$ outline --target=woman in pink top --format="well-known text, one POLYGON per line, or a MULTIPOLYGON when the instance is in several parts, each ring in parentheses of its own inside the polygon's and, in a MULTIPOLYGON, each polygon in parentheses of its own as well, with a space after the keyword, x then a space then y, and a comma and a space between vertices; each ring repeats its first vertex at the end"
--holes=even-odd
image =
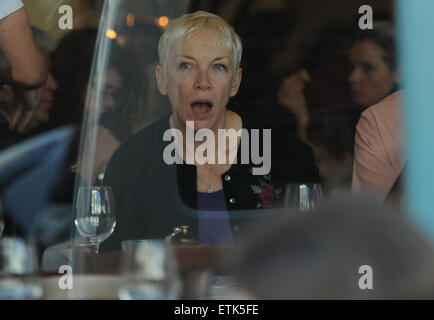
POLYGON ((378 197, 383 201, 392 187, 402 170, 404 163, 401 120, 401 97, 402 91, 398 91, 389 96, 377 104, 365 110, 362 114, 356 129, 352 189, 354 193, 369 193, 378 197))
MULTIPOLYGON (((388 22, 376 21, 372 30, 360 30, 354 34, 349 55, 349 61, 352 67, 348 77, 352 99, 359 112, 383 100, 397 89, 399 80, 396 65, 394 26, 388 22)), ((297 116, 299 127, 299 136, 311 145, 316 155, 316 160, 325 186, 334 184, 338 181, 340 185, 331 189, 347 188, 350 184, 343 183, 341 177, 345 177, 343 181, 351 181, 353 162, 353 154, 351 149, 344 157, 336 157, 332 149, 325 144, 319 145, 311 139, 312 135, 313 113, 309 114, 303 91, 306 84, 306 79, 302 79, 302 72, 285 80, 280 92, 280 103, 291 109, 297 116)), ((339 124, 332 128, 336 135, 342 135, 338 131, 339 124)), ((355 189, 361 189, 357 181, 355 189)), ((326 134, 322 134, 322 140, 326 138, 326 134)), ((336 146, 333 140, 330 145, 336 146)), ((341 121, 337 117, 335 121, 341 121)), ((367 119, 362 119, 362 123, 367 119)))

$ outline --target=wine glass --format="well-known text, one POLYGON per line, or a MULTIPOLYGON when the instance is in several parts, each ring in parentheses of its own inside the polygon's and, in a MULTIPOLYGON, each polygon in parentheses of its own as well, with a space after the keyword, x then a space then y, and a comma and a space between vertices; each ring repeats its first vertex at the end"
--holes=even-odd
POLYGON ((0 300, 7 299, 7 300, 16 299, 37 299, 41 297, 43 290, 36 277, 38 269, 38 260, 36 250, 33 244, 20 238, 6 237, 1 239, 0 240, 0 300))
POLYGON ((170 244, 163 240, 135 240, 133 241, 127 241, 122 243, 123 250, 122 255, 122 281, 118 292, 120 299, 127 300, 171 300, 179 298, 181 287, 174 247, 170 244))
POLYGON ((111 188, 107 186, 93 186, 91 187, 80 187, 78 191, 75 209, 76 209, 75 225, 80 235, 90 240, 90 243, 96 247, 96 251, 98 252, 99 244, 110 236, 114 230, 116 224, 114 198, 111 188))
POLYGON ((324 199, 322 187, 320 184, 288 184, 285 189, 284 200, 284 206, 287 208, 294 208, 301 212, 310 211, 317 211, 324 202, 324 199))

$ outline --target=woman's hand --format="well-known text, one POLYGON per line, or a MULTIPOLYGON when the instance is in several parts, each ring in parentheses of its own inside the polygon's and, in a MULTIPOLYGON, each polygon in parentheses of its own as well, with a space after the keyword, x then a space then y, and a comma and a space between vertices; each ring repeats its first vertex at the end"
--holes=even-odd
POLYGON ((303 70, 300 71, 290 76, 285 78, 282 83, 278 93, 278 102, 282 105, 294 112, 298 117, 302 117, 307 115, 307 109, 305 96, 303 90, 307 82, 306 77, 307 73, 303 70))
POLYGON ((22 133, 32 118, 37 105, 37 90, 24 90, 20 88, 14 88, 14 115, 10 123, 10 129, 12 130, 16 128, 18 132, 22 133))
POLYGON ((5 85, 0 86, 0 111, 5 119, 10 123, 13 117, 14 113, 14 105, 13 107, 14 99, 14 93, 13 88, 9 85, 3 84, 5 85))
POLYGON ((307 108, 305 96, 303 90, 306 84, 310 80, 308 73, 303 69, 298 72, 284 79, 278 93, 278 102, 285 107, 292 111, 296 115, 296 119, 298 124, 298 135, 303 141, 307 141, 307 137, 306 132, 307 128, 307 124, 309 120, 309 116, 307 108))
POLYGON ((0 89, 0 111, 9 123, 9 129, 14 131, 15 127, 19 133, 23 132, 26 127, 29 123, 33 115, 37 102, 37 90, 25 90, 7 85, 3 85, 0 89))

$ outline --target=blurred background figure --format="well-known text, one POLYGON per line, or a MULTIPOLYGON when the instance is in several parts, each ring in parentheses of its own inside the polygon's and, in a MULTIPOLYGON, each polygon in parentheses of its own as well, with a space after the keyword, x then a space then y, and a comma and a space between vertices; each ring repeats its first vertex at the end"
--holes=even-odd
POLYGON ((284 140, 290 135, 295 136, 296 130, 294 119, 287 110, 278 103, 277 96, 280 81, 284 74, 294 71, 298 64, 299 54, 299 47, 297 31, 297 15, 290 7, 280 11, 267 11, 258 13, 248 17, 237 25, 237 31, 243 40, 243 60, 242 64, 244 81, 241 85, 239 93, 230 103, 229 108, 241 115, 246 117, 254 128, 270 128, 274 131, 280 131, 274 137, 281 136, 284 140))
POLYGON ((51 55, 51 67, 52 73, 58 84, 58 88, 54 95, 54 105, 51 111, 52 121, 50 125, 56 127, 67 124, 74 124, 80 127, 83 118, 89 77, 90 77, 91 67, 97 32, 96 29, 90 28, 70 31, 60 40, 56 49, 51 55))
POLYGON ((14 98, 22 100, 22 108, 18 110, 11 109, 9 113, 13 113, 9 120, 9 126, 11 130, 17 128, 18 131, 22 131, 31 118, 36 105, 36 92, 31 90, 43 86, 47 79, 47 68, 45 58, 43 54, 36 44, 31 32, 29 20, 21 0, 5 0, 0 3, 0 49, 9 65, 0 67, 0 87, 7 84, 14 88, 14 98))
MULTIPOLYGON (((354 156, 354 162, 352 184, 352 192, 357 193, 370 194, 383 201, 396 183, 403 170, 406 159, 404 151, 404 146, 402 118, 402 91, 398 91, 389 96, 376 105, 370 107, 363 112, 358 123, 355 137, 354 156)), ((399 199, 402 195, 402 192, 395 192, 395 197, 399 199)))
MULTIPOLYGON (((150 76, 148 68, 157 58, 156 46, 162 31, 158 27, 148 24, 142 25, 138 24, 136 30, 126 34, 120 33, 126 37, 119 41, 110 39, 111 53, 105 72, 92 74, 92 63, 97 35, 96 29, 90 28, 70 31, 60 40, 58 46, 50 56, 51 68, 56 84, 53 106, 50 110, 50 120, 47 128, 55 128, 70 124, 75 127, 77 135, 73 137, 70 148, 62 167, 55 190, 51 195, 49 207, 39 214, 27 232, 34 240, 41 254, 46 247, 72 238, 74 214, 72 204, 75 179, 79 183, 91 181, 95 183, 98 173, 104 172, 106 163, 119 145, 154 117, 164 111, 160 103, 147 107, 147 102, 153 100, 152 87, 147 80, 150 76), (79 153, 79 130, 83 123, 91 113, 98 114, 91 125, 86 127, 81 138, 85 141, 96 138, 96 149, 89 148, 79 153), (95 163, 94 171, 78 171, 77 162, 78 155, 86 162, 95 163), (131 45, 139 38, 146 34, 146 41, 139 42, 146 48, 131 45), (97 95, 99 104, 95 103, 97 95), (101 86, 97 92, 97 84, 101 86)), ((155 84, 154 73, 152 69, 152 79, 155 84)))
MULTIPOLYGON (((395 53, 395 42, 394 27, 390 22, 374 21, 375 28, 371 30, 358 30, 353 34, 350 47, 348 59, 351 66, 347 78, 350 86, 349 92, 343 93, 341 97, 335 97, 335 102, 347 103, 348 93, 351 93, 351 101, 354 106, 360 113, 366 108, 377 103, 393 92, 397 90, 398 86, 398 78, 395 53)), ((315 78, 310 79, 310 74, 303 70, 290 76, 283 81, 279 91, 279 102, 293 112, 297 120, 298 134, 302 139, 306 140, 306 131, 310 115, 313 107, 308 104, 310 98, 306 97, 304 89, 308 85, 309 81, 316 82, 315 78)), ((330 105, 324 101, 320 107, 324 108, 330 105)), ((329 96, 334 94, 327 90, 329 96)), ((344 32, 342 39, 346 40, 344 32)), ((327 86, 326 82, 321 85, 327 86)), ((340 86, 342 89, 346 86, 340 86)), ((318 95, 316 99, 318 102, 318 95)))
POLYGON ((80 177, 85 181, 92 183, 101 183, 104 176, 105 168, 114 151, 128 138, 136 133, 152 120, 164 116, 170 112, 167 100, 157 96, 158 92, 156 87, 153 68, 157 62, 157 52, 158 40, 162 33, 161 29, 152 24, 145 23, 137 25, 134 31, 128 29, 123 35, 124 39, 121 44, 113 43, 111 57, 108 63, 108 68, 105 74, 95 75, 91 84, 88 108, 101 108, 98 118, 94 125, 87 129, 85 139, 96 139, 96 145, 85 143, 77 164, 80 177), (141 43, 145 48, 137 46, 132 42, 142 37, 146 37, 146 43, 141 43), (97 81, 102 78, 102 92, 97 92, 97 81), (101 94, 101 105, 97 106, 91 102, 95 102, 98 94, 101 94), (167 104, 167 109, 163 108, 167 104))
MULTIPOLYGON (((32 116, 25 128, 19 132, 10 130, 9 125, 15 122, 15 118, 20 116, 24 110, 24 103, 19 93, 14 90, 13 86, 5 84, 0 89, 0 110, 2 117, 2 122, 0 126, 1 133, 0 144, 0 150, 5 148, 30 137, 47 130, 48 123, 50 119, 50 115, 49 111, 53 105, 53 97, 54 93, 57 88, 57 82, 49 71, 47 80, 44 85, 35 91, 36 95, 35 106, 32 116)), ((32 26, 31 28, 33 36, 38 47, 42 51, 47 62, 49 62, 49 54, 54 51, 56 44, 55 39, 48 33, 36 27, 32 26)), ((0 51, 0 68, 7 68, 9 64, 5 56, 0 51)))
MULTIPOLYGON (((69 134, 64 146, 64 152, 57 158, 55 175, 51 180, 51 189, 45 200, 45 206, 39 211, 32 214, 33 218, 23 227, 15 226, 14 233, 20 232, 24 236, 33 240, 40 256, 45 248, 68 239, 72 237, 74 214, 72 206, 75 180, 76 176, 70 167, 76 163, 80 137, 80 129, 85 111, 85 106, 88 83, 90 77, 93 54, 97 33, 95 29, 88 29, 70 31, 60 40, 55 50, 50 53, 50 67, 53 81, 51 85, 52 107, 48 110, 49 120, 44 126, 52 132, 59 130, 68 130, 69 134)), ((29 178, 28 185, 42 183, 29 178)), ((47 114, 43 113, 42 119, 46 119, 47 114)), ((19 210, 25 212, 24 208, 19 210)))
POLYGON ((306 49, 296 70, 286 74, 279 84, 279 88, 277 98, 281 106, 285 108, 293 116, 296 123, 296 133, 302 140, 306 141, 306 128, 309 122, 309 115, 316 110, 320 110, 342 104, 352 106, 351 98, 349 94, 348 82, 346 78, 349 72, 348 59, 348 51, 350 39, 350 33, 347 26, 339 23, 333 23, 323 26, 312 45, 306 49))
MULTIPOLYGON (((16 160, 17 170, 21 170, 19 178, 3 186, 1 191, 6 217, 5 234, 33 238, 38 249, 46 243, 50 243, 69 236, 71 221, 71 211, 64 208, 59 209, 59 205, 49 208, 42 207, 50 201, 63 202, 72 201, 72 189, 72 176, 67 176, 70 168, 65 168, 67 162, 64 154, 68 148, 68 143, 71 139, 69 137, 59 142, 54 142, 41 145, 41 150, 31 151, 39 157, 29 155, 29 159, 16 160), (33 202, 32 207, 28 208, 28 201, 14 201, 20 196, 33 202), (66 222, 59 232, 59 219, 66 222), (20 168, 20 162, 26 163, 33 163, 32 167, 28 164, 20 168), (42 180, 31 179, 30 177, 42 178, 42 180), (61 143, 67 144, 61 147, 61 143), (33 168, 27 171, 28 167, 33 168), (34 192, 29 192, 33 188, 34 192)), ((11 149, 5 150, 21 142, 26 143, 30 138, 35 137, 53 128, 56 119, 52 118, 51 111, 54 105, 54 97, 59 84, 49 70, 47 82, 41 87, 35 90, 36 96, 36 105, 32 117, 24 129, 20 132, 10 130, 8 125, 9 121, 4 121, 0 127, 1 133, 0 148, 6 152, 11 149)), ((20 112, 23 108, 23 103, 12 86, 6 84, 0 89, 1 109, 3 119, 11 119, 12 115, 20 112)), ((56 40, 47 32, 33 26, 31 28, 36 44, 43 54, 46 61, 51 66, 50 56, 56 49, 56 40)), ((0 67, 8 66, 6 57, 0 53, 0 67)), ((54 138, 57 133, 53 133, 54 138)))
POLYGON ((353 39, 349 55, 349 59, 352 66, 352 70, 349 76, 349 80, 351 87, 351 92, 353 100, 362 110, 377 103, 398 89, 398 84, 399 80, 396 62, 395 34, 394 27, 391 23, 382 21, 376 21, 374 30, 359 30, 355 35, 353 39))
POLYGON ((391 23, 380 21, 375 21, 373 30, 357 30, 350 39, 348 31, 344 26, 332 25, 322 33, 332 39, 330 47, 321 48, 321 41, 317 44, 312 52, 321 52, 325 55, 311 54, 312 58, 307 58, 305 63, 308 67, 283 80, 279 93, 279 102, 290 110, 296 119, 299 137, 313 147, 316 157, 326 189, 350 189, 352 170, 349 164, 353 158, 353 147, 348 144, 354 141, 355 129, 361 112, 366 108, 382 100, 398 88, 398 77, 396 63, 394 29, 391 23), (344 59, 342 53, 348 52, 348 56, 344 59), (339 107, 345 105, 348 110, 339 107), (311 119, 315 115, 316 119, 311 119))
POLYGON ((434 257, 432 245, 394 208, 377 205, 368 198, 351 199, 348 194, 342 194, 339 201, 331 203, 315 214, 293 216, 288 212, 270 221, 267 228, 263 228, 264 221, 251 229, 245 245, 241 247, 233 257, 238 257, 234 264, 240 283, 246 290, 241 298, 274 299, 432 299, 434 257), (368 284, 367 271, 360 271, 360 266, 368 266, 372 268, 372 290, 362 290, 358 284, 368 284))
POLYGON ((123 48, 113 43, 113 58, 109 63, 108 69, 104 74, 96 75, 90 85, 90 95, 89 102, 86 106, 86 112, 99 112, 98 119, 91 127, 86 130, 86 139, 96 139, 95 150, 93 145, 89 144, 84 144, 88 147, 81 152, 78 167, 78 172, 81 178, 90 183, 94 183, 98 177, 98 174, 103 174, 105 167, 114 151, 132 134, 134 125, 138 119, 136 109, 138 108, 130 94, 138 91, 138 84, 143 82, 133 80, 136 70, 132 60, 123 48), (101 94, 100 107, 95 104, 98 94, 101 94), (98 91, 98 86, 97 81, 102 81, 102 91, 98 91))
POLYGON ((352 189, 356 193, 368 193, 383 201, 400 175, 404 166, 405 158, 404 153, 401 108, 401 92, 397 92, 399 79, 396 60, 394 28, 391 24, 383 22, 377 22, 376 27, 368 32, 357 32, 350 54, 350 59, 354 67, 349 79, 351 84, 351 90, 353 98, 359 105, 365 108, 358 123, 355 138, 355 148, 352 189))
MULTIPOLYGON (((71 237, 73 216, 72 203, 75 174, 69 169, 76 160, 79 141, 79 129, 83 117, 86 92, 91 67, 96 31, 91 29, 73 31, 60 40, 59 44, 56 48, 56 41, 46 32, 34 27, 33 31, 36 42, 41 48, 50 64, 50 72, 46 84, 37 90, 37 107, 31 120, 24 133, 6 134, 1 137, 7 139, 7 146, 34 136, 47 130, 55 136, 59 132, 68 132, 64 140, 53 142, 52 151, 48 152, 51 146, 46 146, 47 152, 40 156, 40 159, 28 159, 35 162, 32 168, 36 171, 24 172, 21 176, 21 181, 26 181, 21 188, 17 187, 17 181, 8 185, 2 195, 5 196, 8 191, 10 200, 5 208, 8 213, 5 233, 32 239, 40 254, 45 247, 64 240, 71 237), (38 208, 28 208, 26 202, 15 201, 18 196, 31 199, 39 204, 38 208), (38 190, 37 195, 31 195, 28 188, 38 190), (52 170, 45 170, 49 163, 52 170), (50 130, 58 127, 60 131, 50 130), (10 190, 15 190, 13 195, 10 190), (65 128, 69 124, 73 126, 65 128), (21 216, 21 220, 16 219, 21 216)), ((6 90, 2 93, 11 92, 6 90)))
POLYGON ((316 163, 318 167, 326 195, 331 196, 338 190, 345 190, 349 191, 351 187, 354 153, 354 138, 359 115, 357 111, 347 105, 327 108, 312 112, 307 129, 307 139, 314 152, 316 163))

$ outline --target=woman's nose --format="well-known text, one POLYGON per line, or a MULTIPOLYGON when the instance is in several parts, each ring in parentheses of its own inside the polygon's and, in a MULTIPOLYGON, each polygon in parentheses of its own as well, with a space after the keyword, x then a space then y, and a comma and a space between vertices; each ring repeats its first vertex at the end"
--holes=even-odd
POLYGON ((49 73, 47 81, 45 85, 46 88, 53 91, 57 90, 58 84, 54 77, 49 73))
POLYGON ((195 85, 195 89, 206 90, 211 88, 211 84, 208 71, 200 71, 198 73, 195 85))
POLYGON ((354 83, 360 81, 362 77, 362 74, 360 68, 356 68, 358 67, 355 68, 354 67, 350 73, 349 77, 349 81, 350 83, 354 83))
POLYGON ((51 85, 51 89, 54 91, 56 91, 58 87, 58 84, 54 77, 52 75, 51 80, 52 78, 51 85))

